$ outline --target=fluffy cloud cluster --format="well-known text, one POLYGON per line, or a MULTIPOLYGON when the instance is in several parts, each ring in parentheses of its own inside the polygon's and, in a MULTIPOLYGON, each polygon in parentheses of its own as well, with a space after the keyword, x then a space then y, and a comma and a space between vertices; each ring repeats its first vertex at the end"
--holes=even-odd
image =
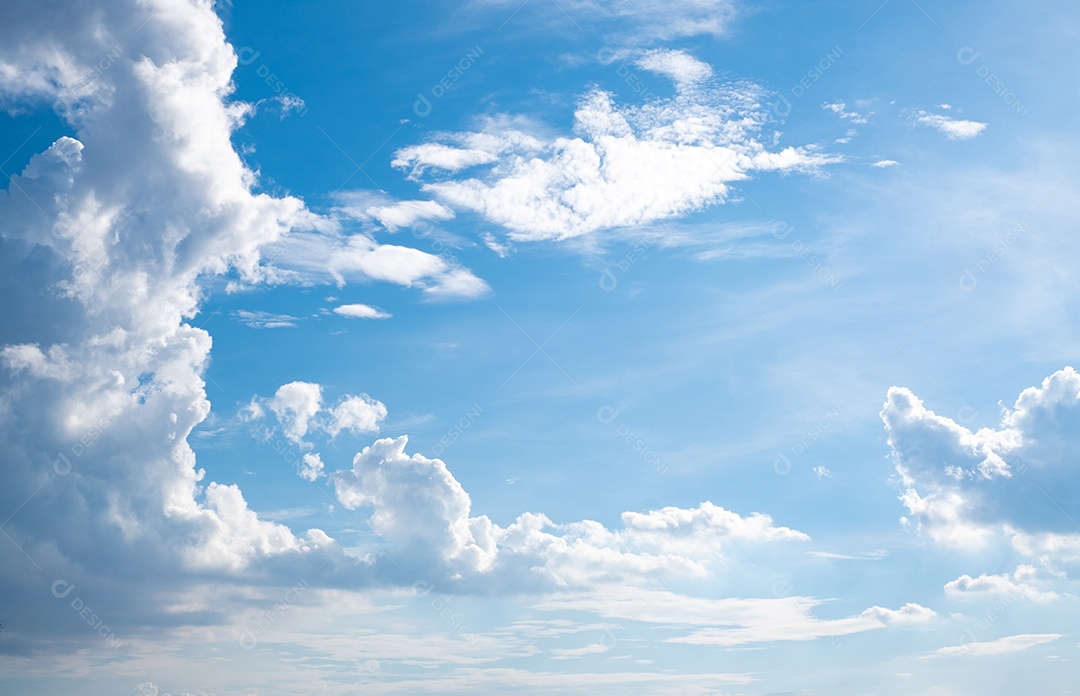
POLYGON ((966 574, 946 584, 944 588, 947 595, 953 598, 1004 597, 1020 597, 1037 601, 1049 601, 1057 598, 1058 594, 1051 591, 1041 591, 1035 587, 1037 572, 1036 568, 1030 565, 1020 565, 1011 576, 1007 573, 991 575, 983 574, 976 578, 966 574))
MULTIPOLYGON (((434 295, 483 284, 467 271, 416 249, 381 245, 365 235, 347 236, 338 220, 312 215, 299 199, 254 193, 258 179, 235 152, 230 139, 251 108, 230 98, 237 59, 210 4, 175 0, 64 4, 64 22, 30 2, 9 3, 0 32, 0 106, 10 111, 54 108, 69 132, 35 155, 0 196, 0 247, 4 288, 18 288, 16 320, 0 327, 0 454, 8 474, 0 499, 4 510, 19 510, 4 527, 11 540, 0 546, 5 586, 39 592, 24 582, 26 569, 79 584, 136 582, 131 567, 178 582, 202 572, 233 572, 286 557, 300 560, 315 550, 333 551, 334 542, 317 528, 301 535, 250 510, 239 487, 208 482, 188 442, 190 431, 210 413, 202 379, 211 346, 209 333, 188 323, 198 310, 205 278, 226 273, 244 284, 284 279, 262 254, 292 234, 323 242, 306 262, 327 277, 359 277, 422 287, 434 295)), ((385 407, 363 396, 350 397, 326 410, 325 423, 312 410, 318 396, 310 387, 295 385, 278 393, 268 406, 281 417, 289 437, 302 438, 316 423, 334 435, 344 430, 367 433, 385 416, 385 407)), ((112 596, 129 600, 112 608, 116 622, 127 612, 148 620, 166 608, 115 588, 112 596)), ((291 325, 295 318, 249 313, 240 319, 266 327, 291 325)), ((301 474, 314 479, 322 470, 320 458, 306 457, 301 474)))
POLYGON ((321 431, 335 439, 343 430, 357 435, 377 432, 388 413, 386 406, 381 402, 365 394, 342 396, 334 406, 323 407, 323 387, 315 383, 296 381, 280 386, 270 399, 255 397, 241 412, 241 418, 246 421, 258 421, 266 415, 266 408, 273 414, 287 439, 298 445, 310 445, 303 440, 311 433, 321 431))
POLYGON ((612 94, 597 87, 582 98, 574 115, 574 135, 551 138, 535 134, 516 120, 492 119, 483 131, 445 134, 434 141, 397 150, 392 165, 408 172, 411 178, 424 181, 423 189, 450 207, 473 211, 508 229, 512 238, 523 240, 570 238, 605 228, 638 225, 685 214, 727 200, 732 183, 747 179, 755 172, 812 171, 836 159, 814 151, 812 147, 788 147, 774 152, 761 142, 760 134, 769 119, 762 88, 748 83, 719 84, 712 76, 712 68, 682 51, 657 50, 638 55, 637 67, 672 79, 677 95, 636 105, 618 105, 612 94), (466 170, 483 165, 488 171, 468 176, 466 170))
MULTIPOLYGON (((390 546, 365 549, 367 564, 337 563, 344 551, 319 528, 298 533, 251 510, 238 486, 209 481, 187 439, 210 412, 203 378, 212 343, 207 331, 192 325, 208 277, 226 275, 242 283, 321 279, 382 281, 420 289, 430 297, 472 297, 487 291, 482 279, 444 258, 406 247, 380 244, 369 231, 349 234, 341 218, 315 216, 296 198, 254 193, 258 179, 233 150, 231 137, 250 107, 229 99, 236 57, 209 2, 172 0, 65 3, 63 22, 31 1, 15 0, 5 12, 20 21, 0 24, 0 106, 7 109, 55 108, 69 131, 33 157, 0 198, 0 282, 17 308, 0 328, 0 457, 6 469, 0 507, 9 512, 0 546, 0 577, 21 626, 40 626, 40 647, 52 648, 80 617, 48 593, 57 580, 76 588, 118 627, 214 624, 227 612, 204 587, 299 578, 354 588, 427 579, 519 591, 670 572, 701 574, 735 541, 770 543, 805 540, 806 536, 759 514, 743 517, 712 504, 623 515, 623 529, 612 530, 592 521, 557 525, 541 514, 525 514, 505 528, 472 513, 470 499, 442 462, 405 453, 405 439, 377 441, 332 479, 342 506, 371 509, 369 524, 390 546)), ((682 211, 726 195, 725 183, 754 170, 813 166, 823 160, 800 149, 771 153, 747 135, 759 127, 752 88, 722 93, 708 86, 709 71, 683 55, 653 54, 644 65, 673 77, 682 90, 676 100, 619 110, 603 92, 589 96, 578 115, 584 138, 544 143, 523 133, 469 135, 477 149, 433 145, 412 160, 413 170, 487 162, 535 147, 552 155, 543 185, 563 195, 556 209, 574 232, 682 211), (641 193, 645 174, 630 161, 639 157, 669 173, 690 167, 691 193, 667 190, 625 215, 596 201, 619 186, 641 193), (576 191, 557 183, 559 168, 581 169, 583 186, 576 191), (607 162, 588 169, 600 152, 607 162)), ((386 406, 364 395, 348 395, 327 407, 320 384, 291 381, 247 410, 252 418, 275 418, 287 439, 302 446, 313 433, 374 433, 386 416, 386 406)), ((364 212, 387 229, 447 218, 442 204, 405 203, 369 206, 364 212)), ((326 468, 317 452, 304 453, 299 474, 316 481, 326 468)), ((294 317, 252 312, 239 317, 265 327, 289 325, 294 317)), ((30 652, 31 637, 22 633, 18 645, 30 652)))
POLYGON ((355 456, 351 470, 330 474, 339 500, 346 509, 371 508, 370 529, 395 546, 387 552, 388 561, 399 567, 421 558, 425 566, 412 568, 420 577, 442 580, 487 578, 486 583, 518 587, 546 588, 582 585, 599 580, 615 580, 673 572, 703 576, 728 545, 738 541, 761 543, 809 540, 804 533, 775 525, 769 516, 757 513, 746 518, 708 502, 691 509, 669 507, 644 513, 624 512, 622 529, 610 530, 593 520, 557 525, 542 514, 524 513, 507 527, 499 527, 484 515, 472 516, 470 497, 441 460, 406 454, 407 437, 381 439, 355 456))
MULTIPOLYGON (((921 528, 936 540, 946 545, 973 546, 1004 536, 1022 554, 1048 562, 1075 562, 1080 560, 1080 536, 1073 521, 1080 518, 1080 479, 1077 475, 1077 463, 1080 459, 1080 375, 1069 366, 1047 377, 1040 386, 1024 389, 1012 407, 1003 409, 999 426, 973 431, 954 420, 931 411, 909 390, 893 386, 881 413, 904 489, 901 499, 921 528)), ((996 581, 991 577, 956 581, 953 591, 964 591, 996 581)))
MULTIPOLYGON (((70 633, 70 607, 49 597, 48 586, 59 579, 97 597, 96 609, 117 625, 180 622, 186 610, 154 596, 207 573, 226 575, 288 557, 302 564, 316 551, 331 551, 335 544, 317 528, 300 535, 251 511, 239 487, 208 481, 187 439, 210 411, 202 380, 211 345, 209 333, 188 323, 198 310, 204 278, 225 273, 252 284, 264 277, 259 250, 294 230, 313 232, 325 224, 295 198, 254 193, 256 178, 233 149, 231 136, 250 108, 229 99, 236 58, 209 3, 172 0, 63 4, 61 22, 53 5, 18 1, 6 4, 0 28, 0 107, 10 111, 54 109, 67 133, 33 156, 0 197, 0 255, 4 289, 19 288, 0 334, 0 456, 6 471, 0 506, 9 512, 0 549, 0 578, 23 626, 38 626, 43 641, 70 633)), ((17 643, 31 651, 33 636, 23 632, 17 643)))
MULTIPOLYGON (((2 455, 11 475, 1 498, 6 509, 26 508, 8 527, 29 558, 54 558, 56 567, 85 566, 86 537, 119 547, 174 548, 195 567, 238 568, 256 558, 310 547, 281 525, 256 519, 237 488, 205 485, 186 438, 210 410, 201 379, 211 344, 208 333, 185 322, 198 311, 203 277, 229 272, 245 284, 281 279, 261 254, 292 234, 321 241, 308 263, 330 277, 354 276, 420 287, 432 295, 474 294, 486 285, 466 270, 412 248, 381 245, 365 235, 346 236, 336 220, 312 215, 299 199, 252 192, 258 180, 235 152, 230 138, 251 108, 229 99, 236 57, 210 4, 170 0, 66 5, 64 23, 28 2, 7 8, 6 16, 19 18, 0 27, 0 106, 11 111, 53 107, 71 131, 34 156, 0 196, 0 253, 4 260, 4 287, 19 287, 19 321, 5 325, 0 336, 2 455), (54 523, 34 525, 37 514, 54 523)), ((351 397, 328 410, 327 432, 368 432, 386 409, 366 397, 351 397)), ((309 426, 312 393, 294 387, 273 401, 292 437, 301 437, 309 426)), ((289 323, 269 317, 265 326, 289 323)))

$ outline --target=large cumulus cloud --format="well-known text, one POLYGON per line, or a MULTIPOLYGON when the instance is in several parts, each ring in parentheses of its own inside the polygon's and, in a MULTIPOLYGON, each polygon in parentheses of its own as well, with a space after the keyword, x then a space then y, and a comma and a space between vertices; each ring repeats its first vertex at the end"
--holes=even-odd
POLYGON ((904 490, 901 499, 916 522, 935 540, 951 546, 977 546, 1006 538, 1019 553, 1053 564, 1080 561, 1080 535, 1076 523, 1080 515, 1080 375, 1069 366, 1046 377, 1040 385, 1024 389, 1011 407, 1003 407, 999 425, 975 430, 931 410, 907 388, 893 387, 881 413, 904 490))

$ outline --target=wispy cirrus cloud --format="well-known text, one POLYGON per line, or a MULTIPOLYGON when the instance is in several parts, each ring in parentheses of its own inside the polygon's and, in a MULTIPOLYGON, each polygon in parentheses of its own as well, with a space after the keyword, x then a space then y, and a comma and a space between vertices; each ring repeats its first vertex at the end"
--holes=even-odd
POLYGON ((267 328, 288 328, 295 327, 301 319, 291 315, 275 313, 258 310, 253 311, 245 310, 237 310, 233 313, 237 319, 249 327, 262 329, 267 328))
POLYGON ((978 657, 1000 655, 1024 651, 1037 646, 1047 644, 1063 638, 1063 634, 1051 633, 1047 634, 1021 634, 1009 636, 990 641, 976 641, 954 646, 948 646, 938 649, 932 656, 944 657, 967 656, 978 657))
POLYGON ((923 111, 919 111, 914 118, 914 123, 935 129, 944 134, 949 140, 968 139, 974 138, 985 130, 989 124, 971 120, 956 119, 940 114, 934 114, 923 111))
MULTIPOLYGON (((671 3, 660 0, 625 0, 615 3, 598 0, 560 0, 560 4, 551 6, 538 4, 521 13, 527 17, 543 17, 544 24, 573 22, 571 26, 597 28, 622 41, 639 44, 682 37, 705 35, 725 36, 738 13, 740 3, 735 0, 688 0, 678 3, 671 3)), ((475 0, 476 5, 512 11, 525 9, 524 4, 511 0, 475 0)))

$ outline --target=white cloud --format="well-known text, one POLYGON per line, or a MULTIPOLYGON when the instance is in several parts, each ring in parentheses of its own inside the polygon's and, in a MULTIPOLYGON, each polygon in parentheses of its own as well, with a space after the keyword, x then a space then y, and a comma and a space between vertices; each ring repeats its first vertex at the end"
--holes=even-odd
POLYGON ((299 232, 267 248, 267 256, 274 260, 269 272, 282 271, 288 278, 291 273, 298 280, 308 279, 345 285, 347 281, 378 281, 419 288, 431 299, 471 299, 490 293, 489 285, 467 269, 438 256, 410 247, 382 244, 366 234, 343 235, 335 232, 299 232))
POLYGON ((331 437, 335 437, 344 429, 356 434, 370 433, 377 432, 388 414, 386 406, 382 403, 363 394, 355 396, 348 396, 329 410, 330 421, 327 430, 331 437))
POLYGON ((243 323, 252 328, 288 328, 295 327, 300 318, 289 315, 272 313, 263 311, 238 310, 233 314, 243 323))
POLYGON ((668 507, 643 513, 626 512, 621 515, 625 530, 620 536, 632 546, 657 552, 672 551, 688 557, 707 557, 718 554, 722 548, 734 540, 761 541, 808 541, 809 537, 804 533, 784 527, 775 527, 770 516, 757 513, 744 517, 706 501, 694 509, 668 507))
POLYGON ((494 235, 489 232, 485 232, 482 236, 482 240, 486 246, 500 258, 506 258, 512 253, 513 249, 511 245, 500 242, 494 235))
POLYGON ((254 398, 237 414, 241 421, 249 422, 263 418, 265 414, 263 404, 271 410, 289 440, 302 447, 312 446, 303 439, 319 432, 324 432, 335 439, 343 430, 357 435, 377 432, 388 414, 385 404, 365 394, 344 396, 332 407, 324 408, 322 400, 322 385, 300 381, 281 385, 271 399, 254 398))
POLYGON ((340 315, 353 318, 374 319, 386 319, 391 317, 391 314, 365 304, 346 304, 334 308, 333 312, 340 315))
POLYGON ((597 88, 582 97, 575 113, 575 136, 543 137, 522 131, 505 118, 481 132, 443 134, 438 141, 404 148, 395 153, 393 166, 410 171, 409 177, 421 180, 431 170, 443 171, 423 184, 423 189, 451 207, 474 211, 509 230, 513 240, 565 239, 606 228, 635 225, 679 216, 727 200, 731 184, 748 178, 757 171, 812 171, 838 158, 815 152, 812 147, 792 147, 770 152, 758 137, 769 118, 762 88, 748 83, 717 84, 710 76, 710 67, 681 51, 652 51, 639 58, 639 67, 662 74, 676 81, 677 97, 653 100, 641 105, 619 106, 610 93, 597 88), (462 168, 487 163, 494 165, 471 178, 454 178, 462 168))
POLYGON ((957 656, 968 655, 977 657, 999 655, 1023 651, 1036 646, 1053 642, 1061 638, 1063 634, 1051 633, 1053 634, 1023 634, 1004 637, 993 641, 971 642, 960 645, 943 647, 936 651, 933 655, 944 656, 957 656))
POLYGON ((813 558, 832 560, 869 560, 874 561, 881 560, 887 557, 888 553, 882 549, 870 552, 862 553, 854 555, 823 551, 809 551, 806 555, 813 558))
POLYGON ((423 174, 428 167, 454 172, 480 165, 496 162, 498 157, 493 153, 479 149, 454 147, 437 143, 426 143, 401 149, 396 152, 391 164, 398 168, 411 168, 411 174, 415 177, 423 174))
MULTIPOLYGON (((16 312, 29 317, 65 317, 46 333, 42 321, 23 323, 0 349, 0 454, 8 475, 0 502, 8 511, 35 497, 4 529, 47 575, 117 588, 108 607, 118 623, 164 625, 178 620, 156 595, 209 570, 232 572, 272 560, 297 571, 313 548, 334 549, 334 542, 317 529, 300 536, 283 525, 259 519, 237 487, 214 483, 198 465, 187 438, 210 411, 203 380, 212 342, 207 331, 191 324, 212 276, 228 275, 239 283, 330 281, 332 267, 341 279, 382 280, 418 287, 432 298, 477 294, 487 286, 466 270, 417 250, 382 249, 373 241, 349 245, 336 220, 313 215, 300 199, 252 192, 259 180, 233 149, 232 136, 252 108, 230 99, 237 58, 210 3, 155 0, 67 5, 62 23, 38 3, 12 0, 0 25, 0 105, 14 111, 54 106, 65 134, 33 157, 0 196, 0 233, 6 265, 28 291, 16 312), (278 270, 262 254, 276 252, 291 233, 327 241, 306 247, 325 256, 305 259, 307 267, 278 270), (149 574, 162 579, 152 587, 134 583, 149 574), (44 476, 54 466, 73 475, 44 476), (107 560, 97 549, 110 548, 107 560)), ((310 409, 283 396, 276 403, 296 438, 309 429, 310 409)), ((258 326, 284 325, 293 319, 250 312, 236 316, 258 326)), ((32 602, 41 588, 25 586, 27 594, 11 600, 32 602)))
POLYGON ((947 595, 956 599, 991 596, 997 598, 1014 596, 1039 601, 1049 601, 1058 598, 1058 593, 1050 591, 1040 591, 1030 582, 1036 578, 1037 570, 1031 565, 1020 565, 1012 576, 1008 574, 989 575, 983 574, 976 578, 966 574, 945 584, 944 589, 947 595))
MULTIPOLYGON (((261 280, 260 249, 294 230, 312 230, 321 224, 297 198, 252 193, 258 179, 233 149, 231 136, 251 109, 230 99, 236 57, 210 4, 158 0, 66 5, 62 22, 38 3, 12 0, 0 25, 0 103, 14 111, 54 106, 65 134, 32 158, 0 197, 0 234, 5 256, 28 291, 16 311, 27 316, 52 317, 62 305, 66 319, 44 334, 39 323, 25 323, 0 350, 0 456, 7 472, 0 502, 8 510, 34 499, 4 530, 47 577, 116 588, 100 600, 120 623, 175 624, 176 610, 153 597, 208 570, 228 573, 284 555, 301 564, 308 550, 334 545, 319 529, 301 536, 282 525, 257 518, 238 488, 207 481, 187 438, 210 411, 203 380, 211 345, 209 333, 188 323, 198 310, 209 276, 228 273, 248 283, 261 280), (137 584, 133 576, 160 578, 152 587, 137 584)), ((31 591, 12 601, 32 603, 41 590, 9 577, 5 586, 31 591)))
POLYGON ((897 161, 885 159, 874 162, 871 166, 879 168, 887 168, 899 165, 897 161))
POLYGON ((643 513, 627 512, 622 515, 623 529, 611 530, 592 520, 557 525, 542 514, 524 513, 507 527, 500 527, 485 516, 471 515, 471 499, 441 460, 406 454, 407 437, 380 439, 354 457, 352 470, 330 474, 339 502, 348 509, 371 507, 370 529, 405 552, 393 558, 428 559, 436 565, 423 571, 426 577, 459 576, 467 585, 484 579, 482 584, 535 589, 587 585, 600 580, 627 579, 673 572, 703 576, 729 545, 803 541, 809 538, 799 531, 774 525, 771 517, 757 513, 744 517, 708 502, 691 509, 669 507, 643 513))
POLYGON ((941 543, 953 546, 976 545, 1006 540, 1020 553, 1047 563, 1079 561, 1080 539, 1071 520, 1078 516, 1076 462, 1080 456, 1080 375, 1069 366, 1046 378, 1040 387, 1025 388, 1011 408, 1004 408, 998 428, 982 428, 975 432, 951 419, 928 410, 907 388, 891 388, 882 415, 904 491, 901 499, 922 530, 941 543))
POLYGON ((1075 565, 1080 563, 1080 533, 1061 533, 1047 532, 1027 533, 1008 526, 1005 531, 1009 535, 1012 547, 1021 554, 1029 558, 1042 560, 1053 559, 1063 564, 1075 565))
POLYGON ((788 640, 793 641, 813 640, 824 637, 837 637, 885 628, 891 625, 904 626, 920 625, 935 619, 936 613, 925 607, 910 603, 897 610, 874 606, 855 616, 832 620, 821 620, 810 614, 810 610, 820 602, 809 598, 796 597, 779 600, 759 600, 763 605, 774 604, 774 611, 761 616, 750 615, 746 619, 718 621, 719 625, 734 625, 734 628, 702 628, 680 637, 670 639, 666 642, 729 647, 751 643, 788 640))
POLYGON ((723 35, 736 14, 737 6, 735 0, 691 0, 674 5, 660 0, 631 0, 616 4, 608 3, 601 0, 577 0, 573 3, 582 9, 605 15, 610 14, 633 21, 638 36, 647 36, 665 40, 683 36, 691 36, 704 34, 723 35))
MULTIPOLYGON (((167 0, 119 1, 103 5, 69 4, 62 23, 30 1, 15 6, 20 21, 0 24, 0 96, 6 104, 55 103, 76 137, 60 137, 10 181, 16 194, 0 196, 0 228, 6 252, 34 249, 35 259, 19 267, 31 298, 19 312, 52 318, 58 294, 77 309, 71 322, 59 322, 48 340, 29 333, 0 348, 0 457, 6 469, 0 508, 20 513, 5 522, 4 562, 0 567, 13 604, 58 606, 64 622, 34 627, 42 637, 35 649, 56 649, 52 637, 71 634, 71 612, 48 595, 48 578, 66 578, 86 589, 114 628, 211 624, 236 607, 215 602, 231 587, 249 604, 253 578, 267 586, 298 578, 358 588, 432 578, 488 590, 518 592, 668 572, 707 574, 710 564, 731 555, 731 546, 799 541, 806 536, 757 513, 743 517, 714 505, 626 514, 622 530, 587 521, 558 525, 542 515, 525 513, 505 528, 471 512, 471 500, 442 462, 404 453, 405 440, 380 440, 356 456, 351 471, 334 474, 335 490, 344 506, 371 505, 370 527, 387 542, 358 552, 370 562, 357 564, 322 530, 299 531, 257 515, 238 486, 220 484, 199 465, 187 438, 211 411, 204 381, 211 348, 210 333, 190 324, 211 281, 225 276, 243 283, 377 280, 417 288, 430 297, 474 297, 488 290, 482 279, 445 259, 409 247, 379 244, 367 233, 345 234, 342 219, 314 216, 297 198, 252 193, 258 179, 233 150, 232 137, 250 107, 229 100, 236 58, 210 3, 167 0), (42 569, 43 583, 27 582, 23 555, 42 569), (117 42, 122 48, 106 71, 96 67, 117 42)), ((243 408, 243 420, 275 417, 297 450, 318 433, 373 432, 385 417, 385 406, 367 396, 348 396, 326 410, 321 385, 295 380, 243 408)), ((306 450, 298 463, 300 476, 317 480, 325 467, 320 455, 306 450)), ((762 151, 743 152, 759 169, 786 155, 762 151)), ((291 320, 253 313, 238 317, 270 323, 291 320)), ((498 137, 516 152, 527 138, 498 137)))
POLYGON ((637 62, 637 66, 643 69, 668 78, 675 84, 678 91, 684 92, 692 89, 713 75, 712 67, 682 51, 656 49, 646 52, 637 62))
POLYGON ((308 432, 309 424, 316 414, 321 410, 322 388, 317 384, 297 381, 280 386, 274 396, 269 400, 268 405, 283 426, 286 436, 295 443, 301 443, 308 432))
POLYGON ((936 619, 936 612, 916 604, 907 604, 897 611, 874 606, 857 615, 839 619, 823 620, 813 615, 812 610, 824 603, 820 600, 808 597, 710 599, 690 597, 661 589, 650 590, 628 587, 606 587, 595 593, 554 596, 537 603, 534 608, 545 611, 588 611, 604 617, 677 627, 692 627, 691 631, 666 639, 667 643, 722 646, 726 647, 773 641, 801 641, 848 635, 892 626, 903 627, 919 626, 936 619))
POLYGON ((403 227, 407 228, 415 225, 417 221, 438 220, 448 220, 454 217, 453 211, 433 201, 402 201, 389 206, 375 206, 368 208, 365 212, 380 222, 387 230, 394 232, 403 227))
POLYGON ((822 109, 831 111, 842 119, 849 120, 853 123, 858 124, 865 124, 869 122, 868 115, 864 115, 852 110, 848 110, 845 102, 841 100, 837 100, 834 102, 822 104, 822 109))
POLYGON ((813 467, 813 471, 819 478, 832 477, 832 473, 827 467, 820 465, 813 467))
POLYGON ((552 659, 559 660, 571 659, 596 654, 606 653, 612 647, 601 643, 592 643, 579 648, 555 649, 551 650, 552 659))
POLYGON ((304 453, 299 472, 300 477, 306 480, 314 482, 323 475, 324 467, 321 457, 318 453, 304 453))
MULTIPOLYGON (((214 512, 213 516, 198 515, 205 520, 201 544, 186 549, 185 557, 192 566, 198 568, 224 568, 239 570, 245 568, 254 557, 275 555, 290 551, 300 551, 304 545, 284 525, 260 519, 254 511, 250 510, 238 486, 210 483, 205 494, 207 507, 214 512)), ((189 506, 188 510, 172 510, 173 514, 183 515, 195 512, 189 506)))
POLYGON ((471 500, 440 460, 405 454, 406 436, 395 439, 384 438, 365 448, 354 457, 352 469, 330 474, 338 499, 344 507, 351 510, 366 505, 374 508, 368 523, 374 532, 397 545, 404 556, 412 558, 437 559, 460 570, 473 571, 490 569, 495 551, 494 526, 487 517, 470 518, 471 500))
MULTIPOLYGON (((565 23, 569 16, 578 26, 603 27, 597 31, 616 34, 620 40, 641 43, 656 39, 669 40, 681 37, 704 35, 724 36, 736 15, 738 4, 735 0, 684 0, 678 3, 665 2, 661 0, 625 0, 615 3, 604 0, 561 0, 557 6, 542 5, 536 8, 537 12, 549 12, 549 22, 565 23)), ((511 0, 483 0, 486 4, 512 11, 524 6, 511 0)))
POLYGON ((581 672, 570 670, 542 671, 508 667, 464 667, 441 679, 429 677, 401 680, 395 684, 400 693, 413 694, 434 688, 441 693, 492 693, 501 691, 529 689, 537 693, 552 693, 593 694, 606 691, 611 692, 643 694, 660 694, 677 693, 689 696, 707 696, 716 694, 718 685, 746 685, 756 680, 752 675, 735 673, 661 673, 641 671, 623 671, 581 672))
POLYGON ((453 211, 434 201, 426 200, 395 200, 383 192, 356 190, 334 193, 333 198, 337 204, 333 210, 337 215, 360 221, 375 221, 392 234, 402 228, 411 228, 422 222, 451 220, 454 216, 453 211))
POLYGON ((931 114, 921 110, 915 118, 915 122, 935 129, 945 134, 948 139, 969 139, 978 135, 986 128, 988 124, 970 120, 959 120, 939 114, 931 114))

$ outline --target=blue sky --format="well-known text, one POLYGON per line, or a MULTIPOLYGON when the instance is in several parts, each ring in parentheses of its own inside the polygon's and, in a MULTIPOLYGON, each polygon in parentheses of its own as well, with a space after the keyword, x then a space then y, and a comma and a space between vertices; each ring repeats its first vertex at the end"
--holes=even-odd
POLYGON ((238 695, 393 693, 971 694, 1068 693, 1077 679, 1080 553, 1080 398, 1077 257, 1076 39, 1080 18, 1071 3, 832 2, 518 0, 389 4, 126 0, 122 2, 8 2, 0 12, 0 285, 5 300, 0 330, 1 691, 22 694, 238 695))

